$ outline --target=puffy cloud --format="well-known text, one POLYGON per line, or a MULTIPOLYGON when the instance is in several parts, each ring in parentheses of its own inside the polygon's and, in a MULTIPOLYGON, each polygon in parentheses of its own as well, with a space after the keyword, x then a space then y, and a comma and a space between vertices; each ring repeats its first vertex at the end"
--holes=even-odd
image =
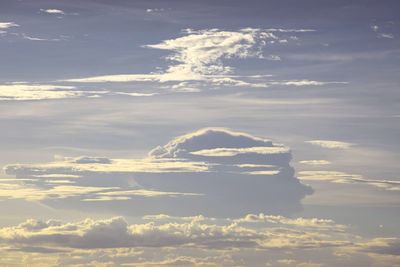
MULTIPOLYGON (((399 238, 363 238, 348 232, 351 228, 338 224, 331 220, 318 218, 290 218, 282 216, 259 214, 250 214, 235 219, 216 219, 203 216, 181 217, 162 215, 145 216, 144 221, 129 223, 122 217, 115 217, 107 219, 87 219, 75 222, 65 222, 51 219, 46 221, 30 219, 17 225, 0 228, 0 263, 11 265, 27 265, 20 262, 26 255, 29 263, 40 262, 51 262, 49 266, 118 266, 122 265, 133 266, 235 266, 239 264, 257 266, 261 263, 269 262, 271 266, 279 265, 298 266, 322 266, 323 262, 335 266, 340 263, 351 266, 361 258, 367 257, 376 260, 386 257, 384 262, 398 263, 399 238), (57 261, 51 261, 57 255, 57 261), (317 254, 321 256, 307 257, 317 254)), ((382 264, 387 267, 394 264, 382 264)))
POLYGON ((196 220, 177 221, 171 220, 167 222, 153 222, 133 224, 129 225, 122 216, 109 219, 101 220, 88 219, 74 223, 65 223, 55 220, 42 221, 34 220, 28 220, 16 226, 0 228, 0 243, 17 247, 32 246, 38 248, 68 249, 72 248, 85 249, 137 247, 192 247, 208 249, 253 248, 263 249, 282 248, 315 248, 334 247, 342 245, 351 244, 350 240, 336 234, 330 234, 331 230, 336 228, 335 223, 330 223, 330 228, 315 228, 311 225, 307 225, 307 228, 302 228, 302 224, 297 224, 300 229, 287 228, 292 220, 288 219, 289 224, 285 224, 284 218, 280 218, 281 226, 267 225, 260 228, 253 225, 244 225, 228 220, 223 220, 216 224, 212 222, 196 220))
POLYGON ((158 147, 149 153, 150 156, 158 158, 172 158, 189 157, 195 153, 201 151, 222 148, 232 148, 243 149, 257 147, 263 147, 265 148, 274 147, 272 141, 252 136, 248 134, 240 132, 236 132, 223 128, 205 128, 197 131, 180 136, 175 138, 163 146, 158 147))
POLYGON ((349 148, 354 145, 354 144, 346 142, 329 140, 311 140, 309 141, 304 141, 307 143, 325 148, 336 149, 345 149, 349 148))
POLYGON ((274 225, 282 225, 305 228, 324 229, 329 229, 333 231, 342 231, 348 228, 344 225, 337 224, 332 220, 328 219, 310 218, 296 218, 294 219, 282 216, 276 215, 268 215, 262 213, 258 214, 249 214, 242 218, 233 221, 240 223, 268 223, 274 225))
POLYGON ((185 30, 186 35, 178 38, 166 40, 158 44, 144 46, 151 48, 173 51, 176 52, 167 58, 176 63, 169 66, 163 73, 159 73, 139 75, 119 75, 103 76, 68 80, 78 82, 94 82, 117 81, 121 82, 132 81, 146 81, 150 80, 162 82, 173 81, 212 80, 216 82, 229 82, 234 83, 238 81, 224 76, 233 72, 233 68, 223 65, 222 59, 237 57, 238 58, 258 57, 261 56, 261 48, 266 44, 265 40, 270 39, 279 39, 273 33, 265 31, 261 29, 246 28, 238 31, 224 31, 216 29, 201 30, 197 31, 189 29, 185 30))
POLYGON ((18 196, 23 196, 28 192, 33 192, 26 199, 44 199, 48 205, 55 205, 60 208, 71 205, 78 208, 84 208, 115 209, 127 214, 162 213, 185 215, 200 213, 212 216, 239 216, 252 212, 276 212, 287 214, 301 209, 301 199, 312 192, 311 187, 301 184, 294 174, 294 169, 290 166, 291 152, 287 147, 269 140, 244 133, 221 128, 205 128, 173 139, 164 146, 160 146, 151 151, 148 157, 143 159, 111 159, 100 157, 57 158, 54 162, 39 164, 8 165, 4 168, 7 174, 16 176, 23 184, 2 192, 3 197, 10 198, 13 190, 18 190, 18 196), (63 189, 74 188, 83 193, 58 192, 63 189), (142 205, 120 205, 120 201, 129 201, 126 203, 139 203, 142 205), (100 201, 108 205, 95 205, 100 201), (52 201, 62 197, 63 201, 52 201), (84 191, 85 186, 92 191, 84 191), (76 199, 85 202, 77 203, 76 199))
POLYGON ((232 72, 231 68, 223 65, 221 59, 235 57, 244 58, 261 56, 261 47, 265 45, 265 40, 270 39, 279 39, 274 34, 258 29, 246 28, 236 32, 230 31, 223 31, 216 29, 194 31, 196 30, 186 29, 188 35, 174 39, 166 40, 161 43, 153 45, 147 45, 147 47, 159 49, 175 51, 176 53, 167 58, 180 64, 171 66, 166 70, 164 79, 167 80, 196 80, 205 75, 210 75, 227 74, 232 72))

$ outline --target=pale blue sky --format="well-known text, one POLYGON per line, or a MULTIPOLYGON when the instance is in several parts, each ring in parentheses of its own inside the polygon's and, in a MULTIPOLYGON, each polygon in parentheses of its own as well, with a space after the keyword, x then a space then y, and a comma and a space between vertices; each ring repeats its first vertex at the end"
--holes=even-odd
POLYGON ((161 265, 276 266, 392 266, 399 263, 400 168, 398 164, 400 144, 399 41, 399 4, 395 1, 129 1, 0 0, 0 149, 0 215, 0 265, 72 266, 76 264, 96 265, 100 261, 115 267, 127 262, 135 266, 161 265), (74 224, 74 231, 61 232, 67 223, 74 224), (56 235, 61 233, 71 238, 68 242, 56 235), (197 238, 202 230, 204 238, 197 238))

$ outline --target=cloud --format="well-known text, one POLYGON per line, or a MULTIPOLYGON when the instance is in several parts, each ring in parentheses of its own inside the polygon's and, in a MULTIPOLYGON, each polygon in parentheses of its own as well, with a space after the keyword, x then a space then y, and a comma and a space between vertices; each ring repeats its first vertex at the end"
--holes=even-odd
POLYGON ((146 9, 147 14, 148 13, 161 12, 165 11, 165 9, 163 8, 150 8, 146 9))
POLYGON ((331 162, 326 160, 302 160, 304 161, 299 161, 299 163, 309 165, 327 165, 331 164, 331 162))
POLYGON ((377 32, 379 30, 379 26, 377 25, 372 25, 371 28, 374 32, 377 32))
POLYGON ((368 241, 359 245, 359 249, 366 252, 378 254, 389 255, 400 256, 400 238, 394 237, 387 237, 385 238, 375 238, 368 241))
POLYGON ((354 145, 354 144, 346 142, 329 140, 312 140, 308 141, 304 141, 307 143, 324 148, 335 149, 347 149, 354 145))
POLYGON ((96 94, 101 94, 108 93, 105 91, 84 91, 78 90, 75 86, 71 86, 52 84, 38 84, 22 82, 15 82, 13 83, 0 84, 0 101, 5 100, 15 100, 19 101, 34 100, 57 99, 72 98, 95 95, 96 94))
POLYGON ((389 33, 382 32, 382 28, 385 29, 392 28, 393 24, 392 26, 391 23, 385 23, 387 24, 382 26, 382 27, 377 25, 373 25, 371 26, 371 30, 376 33, 377 38, 382 38, 393 39, 396 37, 393 34, 389 33))
POLYGON ((312 181, 323 181, 335 183, 349 184, 353 184, 366 185, 391 191, 400 191, 400 181, 392 180, 385 180, 367 179, 362 176, 363 175, 344 173, 346 172, 330 171, 301 171, 298 175, 299 180, 312 181))
POLYGON ((72 206, 78 208, 115 209, 127 214, 166 213, 181 215, 189 215, 197 213, 213 216, 239 216, 252 212, 278 212, 282 214, 288 214, 301 209, 301 199, 312 192, 311 187, 301 184, 294 174, 294 169, 290 166, 291 154, 289 148, 266 139, 222 128, 206 128, 174 138, 165 145, 153 149, 145 159, 114 159, 85 156, 75 158, 67 157, 59 157, 53 162, 38 164, 17 164, 5 166, 5 172, 9 175, 13 175, 23 183, 27 188, 16 187, 2 192, 3 197, 10 198, 12 189, 19 191, 16 195, 23 196, 28 192, 32 192, 30 199, 44 199, 47 204, 60 208, 72 206), (68 191, 61 196, 60 189, 73 188, 83 193, 71 195, 68 191), (80 187, 88 187, 91 191, 79 190, 80 187), (109 204, 95 206, 98 201, 109 204), (74 183, 67 187, 59 183, 74 183), (120 201, 127 201, 126 205, 120 205, 120 201), (60 198, 64 201, 54 201, 60 198))
POLYGON ((273 60, 280 60, 279 55, 263 55, 264 47, 276 43, 288 43, 288 39, 279 35, 295 32, 300 33, 312 32, 312 29, 274 29, 245 28, 235 31, 229 31, 218 29, 211 29, 199 30, 187 29, 183 31, 184 36, 166 40, 156 44, 145 45, 144 47, 149 48, 169 51, 173 52, 165 58, 170 64, 162 71, 145 74, 120 74, 68 79, 63 81, 82 83, 131 82, 155 82, 164 84, 173 91, 195 92, 208 88, 218 88, 228 86, 233 87, 264 88, 274 85, 303 86, 317 86, 339 82, 327 82, 308 80, 268 81, 264 75, 250 75, 244 76, 236 75, 233 67, 226 65, 227 60, 254 58, 273 60))
POLYGON ((65 37, 61 38, 55 38, 51 39, 36 37, 30 36, 24 33, 20 34, 15 34, 18 35, 22 36, 22 38, 27 40, 34 41, 46 41, 57 42, 62 40, 66 38, 65 37))
POLYGON ((135 92, 131 93, 125 92, 116 92, 117 95, 125 95, 135 97, 148 97, 153 96, 158 94, 156 93, 139 93, 135 92))
POLYGON ((271 82, 271 84, 283 85, 302 86, 310 86, 310 85, 314 86, 318 86, 330 84, 347 84, 347 82, 328 82, 309 80, 306 79, 302 80, 293 80, 277 82, 271 82))
POLYGON ((159 73, 143 74, 109 75, 76 79, 69 79, 68 82, 121 82, 144 81, 154 81, 163 83, 168 82, 185 82, 200 81, 217 85, 224 85, 258 87, 265 87, 265 84, 249 82, 239 79, 231 75, 234 69, 223 64, 223 59, 239 58, 262 57, 262 49, 266 44, 266 39, 279 39, 273 33, 259 29, 247 28, 236 31, 225 31, 217 29, 210 29, 197 31, 190 29, 184 30, 185 36, 167 40, 157 44, 147 45, 144 47, 172 51, 174 53, 166 58, 173 63, 167 67, 165 71, 159 73))
POLYGON ((76 97, 81 96, 83 93, 79 91, 76 91, 74 86, 69 86, 46 84, 37 84, 15 83, 10 84, 0 84, 0 100, 31 100, 52 99, 56 99, 76 97))
POLYGON ((163 146, 160 146, 150 152, 149 155, 156 158, 172 158, 187 157, 196 152, 209 149, 226 148, 236 148, 241 149, 255 147, 273 147, 272 141, 250 135, 245 133, 232 131, 224 128, 217 128, 205 128, 175 138, 163 146))
POLYGON ((103 164, 111 164, 111 160, 105 157, 96 157, 84 156, 80 156, 82 157, 74 158, 72 160, 73 163, 84 164, 96 163, 103 164))
POLYGON ((16 226, 0 228, 0 244, 16 247, 28 247, 62 249, 88 249, 111 248, 135 248, 186 247, 209 249, 252 248, 263 249, 284 248, 291 249, 335 247, 352 244, 349 240, 335 233, 336 226, 332 221, 327 228, 314 227, 309 224, 304 228, 302 224, 296 224, 297 229, 292 227, 292 220, 288 219, 289 224, 285 224, 284 218, 280 218, 280 225, 266 225, 260 228, 252 224, 240 224, 227 220, 222 220, 217 224, 208 220, 199 221, 195 219, 186 221, 172 219, 166 222, 152 222, 132 224, 128 224, 123 217, 115 217, 110 219, 96 220, 88 219, 74 223, 66 223, 56 220, 43 221, 30 219, 16 226))
POLYGON ((0 30, 4 30, 14 27, 18 27, 21 26, 13 22, 0 22, 0 30))
POLYGON ((63 10, 57 9, 40 9, 41 12, 54 15, 65 15, 65 12, 63 10))
POLYGON ((394 39, 394 35, 392 34, 384 33, 382 33, 378 35, 379 37, 383 38, 394 39))
POLYGON ((194 31, 190 29, 185 30, 188 35, 179 38, 167 40, 155 45, 148 45, 145 47, 174 51, 176 52, 167 58, 179 64, 169 66, 164 75, 164 80, 179 80, 192 79, 197 80, 207 75, 227 74, 232 73, 232 68, 223 65, 222 59, 237 57, 240 58, 261 57, 261 48, 264 46, 267 39, 279 39, 276 36, 260 29, 246 28, 236 32, 230 31, 223 31, 216 29, 194 31))
POLYGON ((335 265, 339 262, 352 266, 355 260, 366 256, 374 259, 378 256, 390 256, 398 261, 399 251, 399 239, 394 237, 364 238, 349 232, 351 228, 328 219, 316 218, 291 218, 283 216, 262 214, 248 214, 242 217, 217 219, 200 215, 189 217, 180 217, 164 215, 146 216, 143 221, 135 219, 135 223, 128 223, 124 217, 114 217, 106 219, 86 219, 74 222, 65 222, 53 219, 45 220, 29 219, 17 225, 0 228, 0 253, 3 263, 14 263, 23 258, 22 255, 29 255, 29 262, 33 263, 36 259, 41 263, 49 261, 53 256, 57 256, 57 264, 61 266, 120 266, 128 263, 133 266, 183 266, 213 266, 220 265, 235 266, 241 263, 246 266, 252 263, 266 262, 294 266, 320 266, 318 257, 307 258, 304 262, 304 255, 313 255, 317 253, 324 256, 324 263, 329 262, 335 265), (19 256, 13 259, 8 258, 9 252, 19 256), (346 259, 337 255, 345 253, 346 259))
POLYGON ((288 226, 289 225, 295 227, 309 228, 320 229, 328 229, 332 231, 343 231, 348 227, 344 225, 340 225, 336 223, 332 220, 327 219, 311 218, 297 218, 293 219, 278 215, 268 215, 262 213, 258 214, 249 214, 239 219, 234 220, 235 222, 242 223, 262 223, 266 224, 266 223, 274 225, 284 225, 288 226))

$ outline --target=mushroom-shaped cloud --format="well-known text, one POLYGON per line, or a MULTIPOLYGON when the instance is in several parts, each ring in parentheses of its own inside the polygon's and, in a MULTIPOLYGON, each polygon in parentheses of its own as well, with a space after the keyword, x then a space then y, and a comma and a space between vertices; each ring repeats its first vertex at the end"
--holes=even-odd
POLYGON ((198 173, 184 173, 166 174, 162 177, 149 174, 142 177, 137 177, 138 183, 152 188, 199 193, 205 196, 197 202, 202 212, 216 216, 222 212, 228 213, 228 215, 239 215, 248 212, 269 212, 290 213, 301 209, 301 199, 312 192, 311 188, 301 183, 294 175, 294 169, 290 166, 291 152, 289 148, 281 144, 277 144, 269 140, 257 137, 241 132, 237 132, 222 128, 206 128, 173 139, 165 145, 157 147, 150 152, 149 156, 158 159, 196 161, 208 163, 209 171, 198 173))
POLYGON ((173 215, 186 215, 203 214, 208 216, 223 217, 242 216, 249 213, 267 213, 290 214, 301 209, 301 200, 313 191, 310 187, 303 184, 294 175, 294 169, 290 166, 291 152, 289 148, 271 141, 251 135, 222 128, 205 128, 173 139, 165 145, 153 149, 145 159, 112 159, 97 157, 66 158, 60 161, 38 165, 11 165, 6 168, 6 172, 19 178, 29 178, 28 182, 36 185, 35 190, 29 187, 30 193, 34 192, 37 199, 42 199, 52 205, 69 206, 118 210, 124 213, 135 214, 167 213, 173 215), (61 178, 70 182, 72 186, 60 186, 53 180, 61 178))

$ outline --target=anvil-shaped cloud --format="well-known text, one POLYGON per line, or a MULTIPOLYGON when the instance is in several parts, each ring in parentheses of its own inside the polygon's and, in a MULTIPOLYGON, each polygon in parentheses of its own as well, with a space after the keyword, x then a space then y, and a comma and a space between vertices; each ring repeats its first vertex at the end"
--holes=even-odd
POLYGON ((93 208, 118 210, 126 214, 166 213, 176 215, 202 214, 216 216, 240 216, 252 212, 263 212, 287 214, 301 209, 301 199, 312 192, 311 188, 302 184, 294 175, 294 169, 290 166, 291 154, 289 148, 271 141, 246 134, 221 128, 207 128, 175 138, 165 145, 153 149, 146 158, 137 160, 127 159, 110 159, 102 157, 93 157, 65 158, 46 164, 20 165, 10 165, 6 167, 6 173, 16 176, 16 181, 21 181, 24 185, 10 184, 9 180, 2 187, 0 198, 24 198, 28 200, 39 200, 50 205, 64 207, 72 205, 76 208, 93 208), (120 205, 122 201, 128 201, 133 205, 120 205))

